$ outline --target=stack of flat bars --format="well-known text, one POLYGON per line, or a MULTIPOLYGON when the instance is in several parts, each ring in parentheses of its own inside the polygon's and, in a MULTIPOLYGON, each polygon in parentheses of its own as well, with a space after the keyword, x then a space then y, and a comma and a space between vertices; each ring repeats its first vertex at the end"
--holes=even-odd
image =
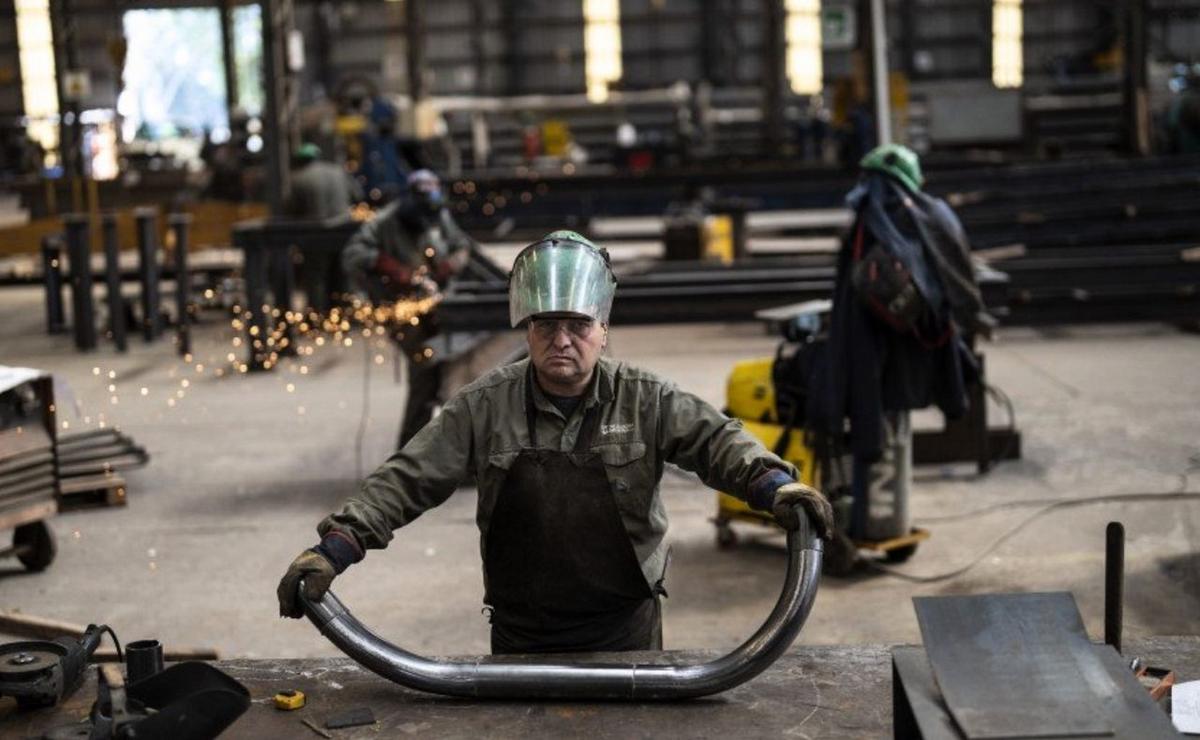
POLYGON ((59 435, 57 448, 59 481, 61 496, 60 511, 96 506, 117 506, 126 504, 126 483, 119 471, 145 465, 149 459, 147 452, 130 437, 115 429, 108 428, 90 430, 69 435, 59 435))
POLYGON ((55 412, 51 377, 37 370, 0 366, 0 529, 14 528, 13 548, 3 554, 15 554, 27 568, 38 570, 45 567, 53 557, 53 546, 48 529, 42 521, 57 513, 57 481, 54 430, 55 412))

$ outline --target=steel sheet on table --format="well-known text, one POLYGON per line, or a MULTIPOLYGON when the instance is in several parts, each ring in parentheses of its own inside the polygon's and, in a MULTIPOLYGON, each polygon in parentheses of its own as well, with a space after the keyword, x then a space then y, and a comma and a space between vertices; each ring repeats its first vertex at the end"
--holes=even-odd
POLYGON ((1068 592, 1049 593, 1001 594, 913 598, 927 654, 948 710, 968 738, 1075 737, 1111 736, 1114 726, 1105 709, 1105 700, 1122 693, 1109 675, 1089 642, 1073 598, 1068 592))

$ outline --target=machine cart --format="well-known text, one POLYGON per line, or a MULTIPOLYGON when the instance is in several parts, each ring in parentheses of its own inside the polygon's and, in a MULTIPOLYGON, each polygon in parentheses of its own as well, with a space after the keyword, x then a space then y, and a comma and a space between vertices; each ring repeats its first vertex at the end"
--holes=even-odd
MULTIPOLYGON (((910 527, 907 504, 912 465, 912 436, 907 417, 885 420, 889 434, 883 459, 866 474, 854 475, 849 456, 826 450, 821 456, 813 449, 794 408, 789 411, 789 403, 796 404, 803 390, 776 387, 776 367, 784 358, 785 347, 798 344, 800 353, 819 343, 831 304, 827 301, 812 301, 759 313, 762 318, 777 325, 785 340, 776 356, 737 362, 727 381, 726 413, 741 420, 747 431, 798 469, 800 481, 824 491, 834 505, 838 532, 826 548, 825 567, 828 573, 841 574, 850 572, 861 549, 875 553, 892 562, 902 562, 914 554, 919 543, 931 535, 925 530, 910 527), (866 491, 851 494, 852 480, 869 481, 866 491), (792 399, 779 397, 792 392, 792 399), (857 511, 852 502, 860 501, 857 511), (855 532, 853 540, 846 532, 855 532)), ((745 522, 770 527, 778 527, 771 513, 756 511, 730 494, 718 492, 715 522, 718 547, 727 548, 737 543, 733 522, 745 522)))
POLYGON ((58 483, 56 471, 55 412, 52 377, 38 370, 0 366, 0 530, 13 529, 11 546, 0 550, 0 557, 15 557, 30 571, 41 571, 52 563, 56 550, 53 534, 46 521, 58 512, 58 483))

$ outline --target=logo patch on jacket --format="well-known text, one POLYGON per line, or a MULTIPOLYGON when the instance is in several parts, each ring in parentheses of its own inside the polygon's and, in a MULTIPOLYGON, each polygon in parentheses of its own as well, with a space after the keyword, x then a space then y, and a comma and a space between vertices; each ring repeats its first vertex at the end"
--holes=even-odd
POLYGON ((600 430, 602 435, 621 434, 627 433, 632 431, 635 425, 631 423, 625 423, 623 424, 602 424, 600 430))

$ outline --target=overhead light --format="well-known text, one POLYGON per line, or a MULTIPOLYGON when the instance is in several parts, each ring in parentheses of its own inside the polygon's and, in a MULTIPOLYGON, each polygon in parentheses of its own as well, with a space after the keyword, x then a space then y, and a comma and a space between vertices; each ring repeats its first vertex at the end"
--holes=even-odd
POLYGON ((994 85, 999 88, 1015 88, 1023 85, 1023 15, 1022 0, 993 0, 992 77, 994 85))

